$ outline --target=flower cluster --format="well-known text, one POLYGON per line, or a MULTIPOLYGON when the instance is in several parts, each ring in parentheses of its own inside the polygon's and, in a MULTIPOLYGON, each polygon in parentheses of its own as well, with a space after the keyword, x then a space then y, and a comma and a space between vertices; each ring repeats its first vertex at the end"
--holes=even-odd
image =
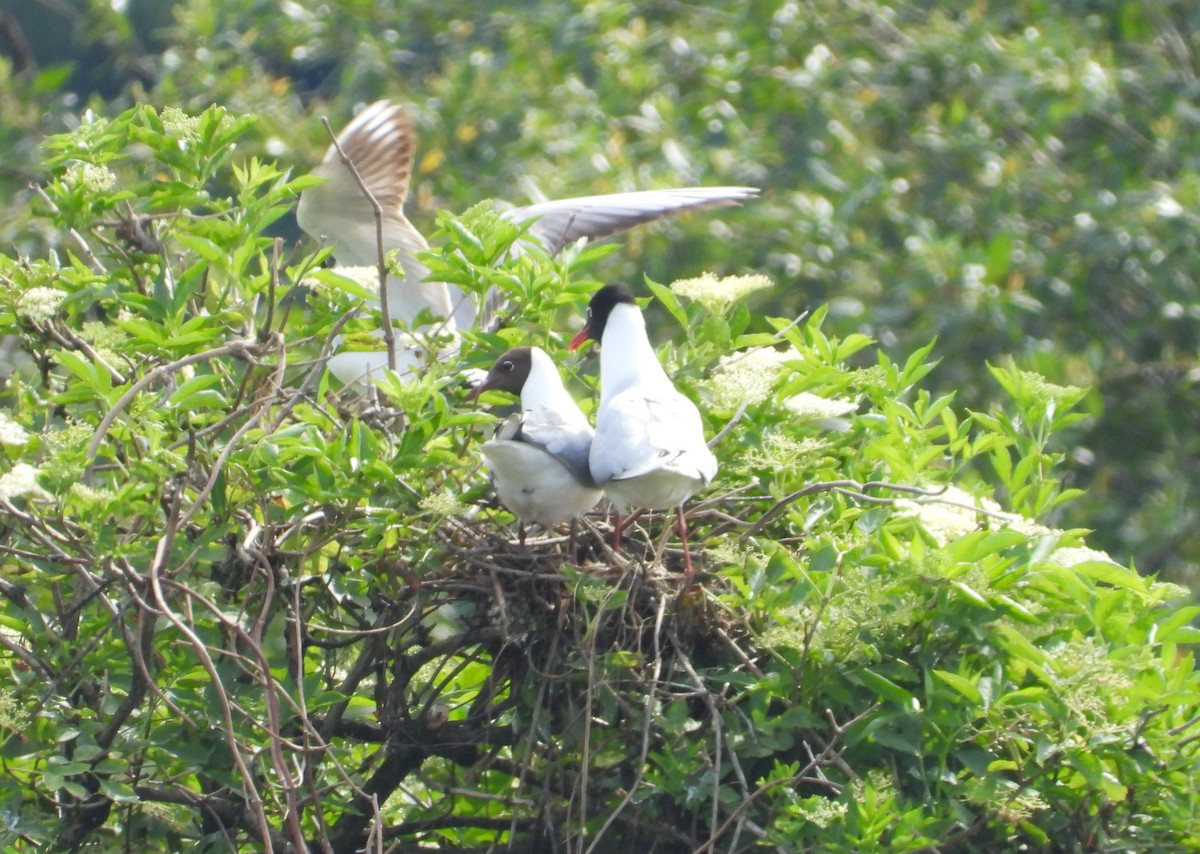
POLYGON ((80 187, 89 193, 98 193, 107 191, 115 185, 117 180, 116 174, 106 167, 89 163, 80 163, 68 167, 63 174, 63 182, 68 185, 80 187))
POLYGON ((912 517, 941 547, 979 527, 978 512, 979 506, 974 496, 955 486, 950 486, 943 493, 918 500, 904 499, 897 500, 894 505, 898 515, 912 517))
POLYGON ((175 137, 184 140, 196 138, 200 118, 188 115, 177 107, 165 107, 159 115, 165 131, 175 137))
POLYGON ((0 500, 9 500, 29 494, 46 495, 45 491, 38 485, 37 481, 40 471, 35 467, 25 463, 16 463, 11 470, 0 476, 0 500))
POLYGON ((799 353, 793 349, 782 350, 766 347, 759 347, 722 357, 708 383, 716 406, 733 409, 743 404, 753 405, 769 398, 779 377, 782 373, 786 362, 801 359, 799 353))
POLYGON ((721 313, 734 303, 757 291, 771 288, 773 284, 770 279, 761 274, 718 277, 711 273, 705 273, 698 277, 678 280, 670 285, 671 292, 700 303, 713 313, 721 313))
POLYGON ((855 411, 857 403, 853 401, 836 398, 830 399, 808 392, 802 392, 784 400, 783 405, 796 416, 803 419, 818 420, 836 418, 847 415, 855 411))
POLYGON ((0 444, 11 445, 23 445, 28 441, 29 435, 25 429, 10 417, 7 413, 0 411, 0 444))
POLYGON ((39 286, 31 288, 23 293, 17 301, 16 308, 17 314, 37 323, 45 323, 54 317, 67 294, 59 289, 39 286))

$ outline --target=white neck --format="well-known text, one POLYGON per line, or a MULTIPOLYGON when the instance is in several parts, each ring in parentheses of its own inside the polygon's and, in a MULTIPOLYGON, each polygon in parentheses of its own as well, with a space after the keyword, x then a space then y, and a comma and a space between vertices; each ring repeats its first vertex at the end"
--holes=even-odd
POLYGON ((586 419, 576 403, 564 387, 558 369, 548 355, 540 348, 534 346, 531 350, 531 370, 521 390, 521 405, 523 410, 529 411, 543 409, 555 412, 567 422, 578 422, 586 425, 586 419))
POLYGON ((670 387, 671 383, 662 368, 647 336, 644 318, 637 305, 618 303, 611 311, 602 334, 601 349, 601 404, 634 384, 662 384, 670 387))

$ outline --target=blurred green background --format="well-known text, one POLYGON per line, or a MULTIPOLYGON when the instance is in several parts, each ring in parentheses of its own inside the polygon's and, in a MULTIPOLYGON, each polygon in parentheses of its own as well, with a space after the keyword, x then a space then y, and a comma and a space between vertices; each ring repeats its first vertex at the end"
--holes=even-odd
MULTIPOLYGON (((365 103, 383 96, 412 103, 421 136, 417 177, 408 210, 417 227, 431 231, 435 209, 461 210, 488 196, 513 201, 690 184, 748 183, 765 188, 763 199, 738 210, 635 231, 607 263, 603 275, 635 282, 752 270, 771 275, 777 290, 753 304, 758 311, 787 315, 829 302, 831 333, 867 332, 896 360, 935 336, 941 364, 927 382, 982 410, 1000 393, 984 364, 1012 360, 1059 383, 1090 386, 1089 418, 1068 435, 1068 484, 1088 490, 1048 524, 1096 529, 1092 544, 1161 577, 1197 587, 1200 568, 1197 485, 1200 470, 1200 288, 1196 255, 1200 184, 1200 4, 1121 0, 998 3, 748 2, 703 6, 663 0, 448 4, 423 0, 0 0, 0 240, 9 252, 69 251, 65 237, 31 218, 29 182, 40 180, 38 140, 76 125, 85 109, 108 116, 138 101, 196 111, 214 102, 261 119, 246 151, 307 170, 329 143, 320 116, 340 125, 365 103)), ((280 235, 301 239, 293 220, 278 224, 280 235)))

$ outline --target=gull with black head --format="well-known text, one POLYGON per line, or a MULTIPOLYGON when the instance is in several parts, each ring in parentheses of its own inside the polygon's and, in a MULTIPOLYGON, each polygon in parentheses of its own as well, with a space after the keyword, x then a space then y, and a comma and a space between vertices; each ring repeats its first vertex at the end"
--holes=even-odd
POLYGON ((481 450, 494 479, 497 497, 519 520, 519 544, 525 545, 525 523, 532 522, 548 528, 563 522, 571 521, 571 555, 575 550, 575 520, 596 505, 602 494, 592 481, 588 463, 593 431, 582 411, 564 387, 559 372, 550 357, 539 347, 522 346, 510 349, 498 358, 483 381, 468 395, 473 400, 487 390, 503 390, 520 396, 521 409, 503 423, 494 438, 484 443, 481 450))
POLYGON ((686 572, 690 579, 693 570, 687 543, 687 530, 682 504, 711 481, 717 472, 718 462, 706 444, 700 415, 695 405, 677 390, 658 360, 647 336, 644 317, 628 288, 622 285, 608 285, 595 293, 588 304, 586 326, 570 341, 571 352, 590 339, 600 343, 600 399, 596 417, 596 428, 589 455, 589 468, 593 479, 618 511, 613 545, 620 545, 620 513, 630 508, 675 509, 677 526, 683 545, 686 572))

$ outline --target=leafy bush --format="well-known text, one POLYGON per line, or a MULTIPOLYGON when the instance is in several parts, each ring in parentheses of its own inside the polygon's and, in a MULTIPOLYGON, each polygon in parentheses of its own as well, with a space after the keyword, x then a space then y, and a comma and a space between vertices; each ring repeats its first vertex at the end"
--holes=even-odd
MULTIPOLYGON (((702 402, 723 471, 690 512, 702 582, 683 587, 675 548, 653 561, 666 522, 644 517, 615 557, 601 517, 585 524, 580 562, 553 536, 516 548, 511 517, 494 503, 475 450, 495 418, 464 403, 463 369, 485 366, 512 343, 536 343, 562 358, 565 331, 597 284, 588 277, 603 248, 497 263, 511 239, 483 209, 443 223, 434 271, 479 293, 494 284, 519 298, 505 329, 469 336, 461 355, 371 396, 332 388, 321 362, 335 328, 370 327, 373 319, 352 317, 354 284, 264 235, 306 183, 232 149, 250 125, 215 108, 196 117, 142 107, 51 140, 38 222, 67 236, 59 255, 0 259, 0 327, 15 368, 0 397, 0 585, 5 785, 2 839, 8 849, 327 850, 453 848, 620 850, 925 850, 1192 848, 1200 844, 1197 793, 1200 694, 1191 651, 1197 607, 1180 607, 1183 589, 1146 579, 1041 519, 1076 493, 1060 486, 1055 434, 1073 423, 1083 393, 1006 365, 990 369, 1005 406, 970 413, 923 389, 936 346, 896 364, 864 337, 825 334, 825 308, 799 318, 764 317, 713 281, 644 286, 670 340, 659 351, 683 390, 702 402)), ((595 379, 588 361, 563 361, 580 395, 595 379)))
MULTIPOLYGON (((37 140, 75 125, 84 105, 108 116, 141 101, 198 111, 214 103, 261 119, 242 147, 289 163, 311 163, 329 141, 318 117, 346 120, 357 106, 381 97, 408 99, 416 111, 421 144, 410 214, 422 226, 441 208, 459 211, 488 195, 514 200, 698 183, 749 183, 765 187, 764 199, 735 219, 674 224, 632 235, 602 269, 609 275, 670 280, 683 268, 766 272, 780 287, 756 304, 787 316, 828 302, 828 334, 867 333, 895 360, 937 337, 942 361, 925 386, 979 410, 1002 404, 980 366, 1012 360, 1059 383, 1093 387, 1062 475, 1087 491, 1055 520, 1060 527, 1090 526, 1096 544, 1143 570, 1194 587, 1199 564, 1200 400, 1195 367, 1200 344, 1200 285, 1193 262, 1200 191, 1194 53, 1200 5, 1172 0, 1148 6, 1135 0, 965 5, 790 0, 699 6, 669 0, 446 4, 427 0, 347 0, 279 3, 266 0, 59 0, 49 3, 9 3, 5 21, 24 28, 31 50, 0 61, 0 139, 7 154, 0 175, 0 244, 40 256, 60 235, 26 219, 26 183, 38 177, 37 140)), ((294 224, 284 219, 274 232, 295 238, 294 224)))

